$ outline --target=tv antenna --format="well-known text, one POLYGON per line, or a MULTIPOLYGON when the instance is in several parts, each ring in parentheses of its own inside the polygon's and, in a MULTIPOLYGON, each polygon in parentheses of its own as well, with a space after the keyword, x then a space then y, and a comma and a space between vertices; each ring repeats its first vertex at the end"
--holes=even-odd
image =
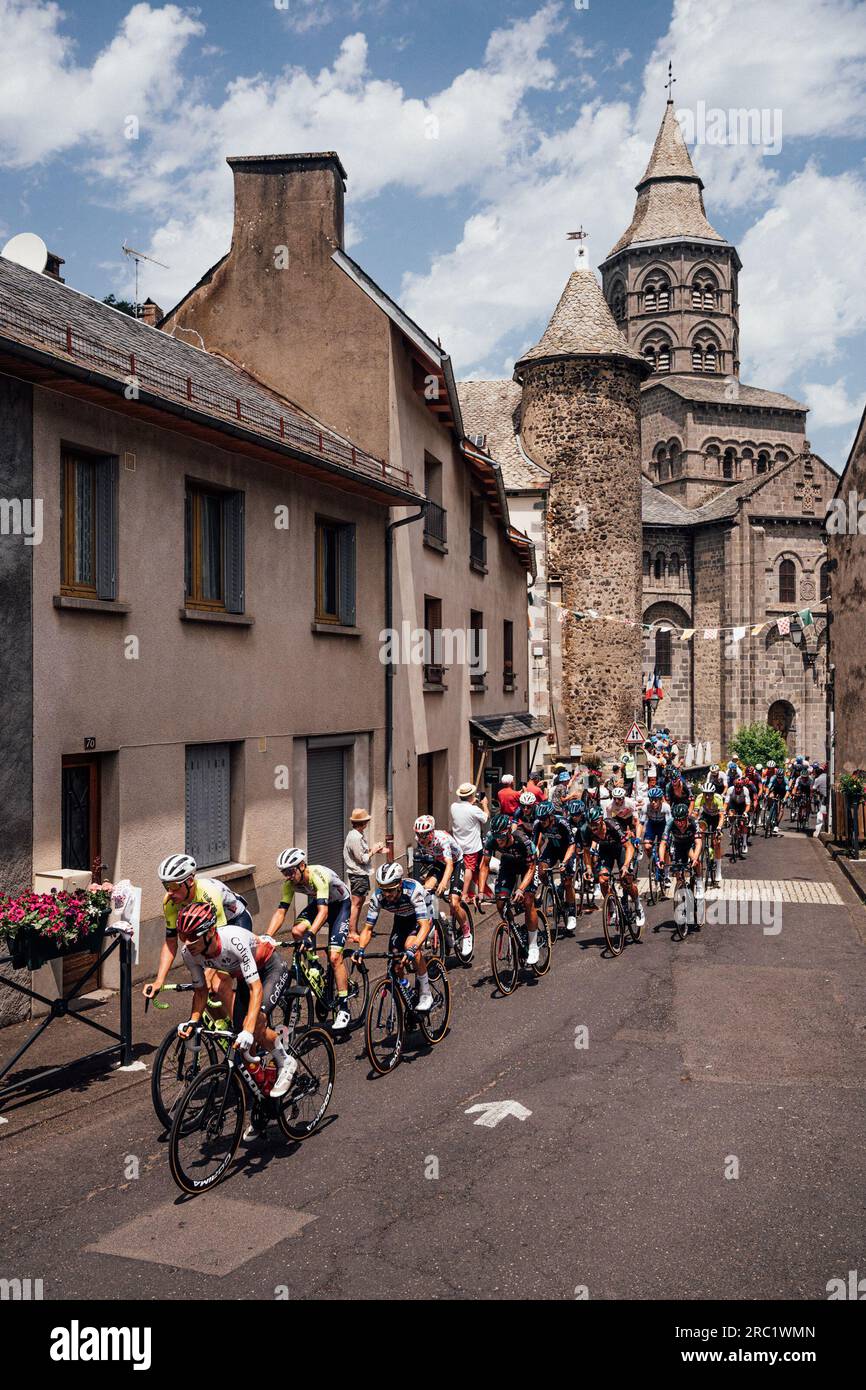
POLYGON ((135 301, 136 317, 139 317, 139 265, 142 260, 166 269, 170 268, 165 264, 130 247, 124 242, 122 245, 122 250, 125 255, 133 258, 135 269, 135 301))

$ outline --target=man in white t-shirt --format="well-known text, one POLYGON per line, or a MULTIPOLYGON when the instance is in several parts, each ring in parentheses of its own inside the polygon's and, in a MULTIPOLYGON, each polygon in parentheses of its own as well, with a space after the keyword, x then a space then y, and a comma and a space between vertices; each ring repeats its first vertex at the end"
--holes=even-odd
POLYGON ((480 863, 483 844, 481 829, 488 819, 489 811, 487 798, 483 796, 479 798, 474 784, 467 782, 460 785, 457 790, 458 800, 451 805, 451 833, 463 852, 464 872, 463 897, 467 901, 472 901, 474 896, 473 885, 480 863))

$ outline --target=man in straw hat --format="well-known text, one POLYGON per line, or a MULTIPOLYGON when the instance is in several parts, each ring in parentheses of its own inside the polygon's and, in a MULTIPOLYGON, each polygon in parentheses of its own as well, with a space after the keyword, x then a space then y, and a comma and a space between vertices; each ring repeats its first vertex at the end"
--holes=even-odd
POLYGON ((362 909, 370 890, 370 877, 373 855, 384 853, 385 847, 382 843, 375 844, 371 851, 365 834, 371 819, 369 812, 364 808, 357 807, 350 814, 351 827, 344 842, 343 859, 351 895, 351 905, 349 927, 349 941, 357 941, 357 924, 362 909))

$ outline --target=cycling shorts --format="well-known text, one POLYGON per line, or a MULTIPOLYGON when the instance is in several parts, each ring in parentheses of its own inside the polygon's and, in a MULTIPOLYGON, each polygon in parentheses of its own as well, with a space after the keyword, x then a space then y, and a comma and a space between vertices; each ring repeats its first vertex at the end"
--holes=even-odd
MULTIPOLYGON (((349 897, 341 901, 328 903, 329 948, 333 950, 344 950, 347 941, 350 923, 351 901, 349 897)), ((318 914, 319 904, 311 903, 298 916, 298 921, 313 922, 318 914)))
MULTIPOLYGON (((279 1002, 290 979, 291 972, 281 952, 274 950, 267 961, 258 968, 263 990, 262 1009, 268 1017, 279 1002)), ((241 1031, 249 1006, 250 999, 249 986, 241 977, 237 982, 233 1012, 233 1025, 236 1031, 241 1031)))

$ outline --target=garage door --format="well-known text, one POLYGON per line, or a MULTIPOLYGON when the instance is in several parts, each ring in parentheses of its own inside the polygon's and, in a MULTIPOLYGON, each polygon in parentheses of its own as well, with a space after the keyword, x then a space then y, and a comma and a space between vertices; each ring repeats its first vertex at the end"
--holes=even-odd
POLYGON ((324 864, 343 876, 343 845, 348 828, 347 824, 346 747, 308 749, 307 768, 307 844, 308 862, 324 864))

